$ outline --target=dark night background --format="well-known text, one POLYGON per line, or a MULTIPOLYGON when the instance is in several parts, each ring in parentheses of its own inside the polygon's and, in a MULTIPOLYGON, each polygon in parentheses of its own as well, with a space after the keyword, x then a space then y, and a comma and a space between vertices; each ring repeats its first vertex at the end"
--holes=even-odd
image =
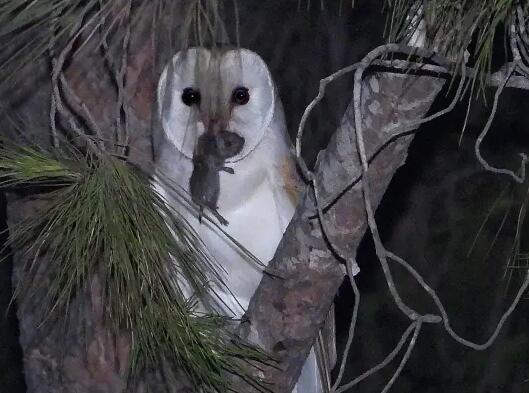
MULTIPOLYGON (((485 103, 481 98, 472 105, 467 128, 460 143, 460 138, 467 107, 463 102, 450 114, 422 127, 412 145, 406 165, 398 171, 377 213, 379 227, 386 247, 411 263, 438 292, 448 311, 454 330, 467 339, 481 343, 487 340, 521 283, 522 272, 506 268, 515 232, 518 210, 528 191, 527 185, 514 185, 507 178, 483 172, 474 155, 474 140, 488 118, 493 91, 488 89, 485 103), (504 189, 504 195, 495 206, 471 253, 470 248, 482 223, 504 189)), ((259 53, 270 66, 284 105, 290 132, 294 134, 305 107, 316 94, 320 79, 342 67, 357 61, 383 41, 384 15, 380 12, 383 1, 358 1, 354 9, 332 7, 322 10, 314 5, 309 9, 296 10, 295 1, 252 1, 239 2, 241 45, 259 53)), ((479 392, 529 392, 529 298, 521 302, 491 349, 483 352, 475 352, 456 343, 437 325, 425 326, 409 362, 391 392, 421 391, 426 393, 479 392)), ((357 254, 361 272, 356 278, 362 295, 357 330, 344 381, 349 381, 381 361, 395 346, 407 324, 390 297, 370 239, 367 235, 357 254)), ((497 166, 515 169, 519 163, 518 153, 529 151, 528 92, 509 90, 503 95, 496 119, 484 147, 484 155, 497 166)), ((312 163, 336 127, 352 95, 352 77, 347 77, 332 85, 322 103, 311 118, 305 135, 306 159, 312 163)), ((10 309, 0 323, 0 392, 25 392, 14 310, 10 309)), ((434 311, 434 305, 422 290, 404 271, 396 267, 392 270, 403 298, 420 311, 434 311)), ((348 283, 344 283, 336 300, 339 352, 343 349, 353 305, 353 295, 348 283)), ((390 366, 350 391, 380 392, 399 363, 396 359, 390 366)), ((8 258, 0 267, 0 309, 6 310, 11 297, 11 266, 8 258)), ((450 98, 446 93, 440 95, 432 111, 448 106, 450 98)), ((1 229, 5 229, 5 200, 2 195, 0 214, 1 229)), ((527 235, 522 241, 522 252, 528 252, 527 235)), ((500 41, 498 54, 504 54, 500 41)))

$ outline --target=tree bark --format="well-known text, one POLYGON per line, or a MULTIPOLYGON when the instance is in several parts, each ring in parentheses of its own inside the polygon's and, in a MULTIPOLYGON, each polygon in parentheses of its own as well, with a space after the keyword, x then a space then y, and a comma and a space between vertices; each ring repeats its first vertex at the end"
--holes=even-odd
MULTIPOLYGON (((315 216, 314 200, 311 186, 307 186, 302 200, 269 266, 285 275, 281 278, 265 275, 251 301, 240 328, 240 334, 263 347, 279 361, 279 367, 267 367, 255 373, 274 384, 274 393, 291 393, 317 334, 322 325, 345 274, 345 270, 330 250, 323 236, 318 220, 315 216)), ((320 201, 324 207, 339 190, 346 190, 325 214, 329 240, 350 258, 354 258, 359 244, 366 230, 367 225, 361 181, 348 187, 362 173, 354 133, 354 110, 351 102, 338 129, 326 149, 319 154, 315 170, 315 174, 320 190, 320 201)), ((419 77, 392 73, 370 74, 363 82, 363 91, 361 103, 363 131, 368 157, 372 156, 393 137, 404 130, 398 127, 423 118, 428 111, 444 84, 442 79, 426 76, 419 77)), ((399 137, 383 149, 372 161, 368 171, 372 195, 370 197, 374 207, 378 206, 395 172, 405 161, 413 135, 399 137)), ((249 391, 240 380, 235 391, 249 391)))
MULTIPOLYGON (((104 307, 101 303, 101 293, 96 277, 86 292, 80 293, 71 308, 75 315, 70 316, 70 325, 64 326, 66 319, 62 317, 40 326, 40 306, 36 300, 17 312, 20 328, 20 342, 23 353, 24 371, 28 393, 120 393, 126 385, 130 340, 127 332, 113 336, 103 324, 104 307)), ((148 8, 132 33, 127 62, 127 83, 125 87, 125 100, 128 107, 128 126, 131 133, 129 160, 142 169, 150 168, 152 162, 151 139, 151 112, 155 95, 156 77, 154 61, 154 49, 149 31, 152 18, 148 8)), ((0 109, 18 114, 16 118, 24 119, 24 138, 20 138, 15 131, 11 133, 12 124, 3 117, 0 124, 4 125, 2 133, 22 144, 31 143, 49 145, 50 72, 48 63, 43 59, 23 70, 14 94, 10 92, 0 92, 0 109)), ((66 79, 77 97, 87 106, 106 139, 111 140, 116 120, 116 92, 110 75, 97 46, 101 38, 97 35, 65 70, 66 79)), ((53 203, 53 199, 45 194, 38 194, 30 197, 10 194, 7 207, 8 223, 11 230, 22 221, 36 215, 53 203)), ((130 390, 136 393, 166 391, 159 375, 154 373, 130 390)), ((14 250, 13 262, 14 266, 13 282, 15 287, 22 277, 22 267, 29 256, 21 250, 14 250)), ((41 280, 49 279, 43 272, 48 261, 45 255, 40 255, 38 262, 41 266, 41 280)), ((179 381, 171 381, 175 391, 184 391, 179 381)), ((67 96, 66 105, 72 105, 67 96)))

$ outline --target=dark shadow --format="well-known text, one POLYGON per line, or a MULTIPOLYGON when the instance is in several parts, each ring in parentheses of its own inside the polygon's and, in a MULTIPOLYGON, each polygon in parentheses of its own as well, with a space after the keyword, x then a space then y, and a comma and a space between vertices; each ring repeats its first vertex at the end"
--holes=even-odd
MULTIPOLYGON (((18 338, 19 334, 18 320, 16 314, 16 304, 12 304, 10 308, 8 307, 13 295, 12 277, 13 265, 12 259, 9 255, 9 250, 5 250, 2 255, 3 260, 0 264, 0 391, 12 393, 22 393, 26 392, 26 387, 24 379, 23 370, 22 353, 18 338)), ((6 212, 6 198, 4 193, 0 193, 0 237, 1 245, 5 244, 8 235, 7 231, 6 212)))

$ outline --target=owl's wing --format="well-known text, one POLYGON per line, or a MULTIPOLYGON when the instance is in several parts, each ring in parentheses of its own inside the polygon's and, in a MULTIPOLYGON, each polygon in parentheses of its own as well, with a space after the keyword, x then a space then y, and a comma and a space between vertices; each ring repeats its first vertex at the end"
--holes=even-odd
POLYGON ((299 202, 302 189, 302 183, 297 171, 295 162, 293 156, 287 151, 285 155, 278 160, 270 169, 269 178, 278 212, 280 216, 281 228, 284 233, 299 202))
POLYGON ((300 200, 301 193, 303 189, 303 183, 297 169, 293 147, 286 131, 286 127, 281 109, 271 122, 271 128, 267 133, 265 144, 262 148, 267 152, 265 158, 271 165, 267 165, 267 177, 270 188, 271 187, 279 216, 282 232, 284 232, 289 224, 296 208, 300 200))

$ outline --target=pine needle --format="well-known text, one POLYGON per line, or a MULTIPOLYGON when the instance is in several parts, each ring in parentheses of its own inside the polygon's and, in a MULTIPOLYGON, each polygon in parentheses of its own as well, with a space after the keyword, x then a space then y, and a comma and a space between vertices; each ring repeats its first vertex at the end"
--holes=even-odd
POLYGON ((188 282, 199 300, 206 302, 216 300, 210 284, 212 280, 222 284, 217 267, 200 247, 201 243, 187 222, 169 207, 150 185, 149 178, 123 161, 111 156, 96 158, 47 153, 30 148, 3 147, 0 151, 0 186, 5 187, 49 184, 51 180, 63 186, 53 192, 53 202, 44 212, 21 223, 11 230, 7 246, 15 250, 23 250, 24 265, 22 277, 15 291, 23 310, 38 299, 43 324, 59 315, 68 315, 76 298, 83 298, 95 274, 102 284, 102 300, 105 305, 105 325, 113 332, 132 331, 130 383, 145 372, 169 364, 171 370, 183 370, 198 392, 226 392, 230 390, 230 375, 238 375, 262 392, 268 391, 265 383, 251 376, 252 365, 270 362, 270 358, 260 350, 231 333, 234 323, 230 318, 213 315, 199 315, 194 310, 194 302, 185 299, 181 282, 188 282), (44 252, 46 261, 44 265, 38 263, 44 252), (45 269, 46 280, 42 279, 42 265, 45 269))
POLYGON ((465 50, 469 50, 474 63, 473 67, 477 71, 480 88, 485 88, 485 76, 490 73, 495 39, 502 26, 507 26, 515 13, 517 5, 516 0, 430 0, 426 2, 422 0, 386 0, 389 17, 386 29, 388 40, 392 42, 400 42, 412 35, 418 26, 411 26, 409 20, 422 20, 426 21, 427 38, 429 49, 435 49, 441 54, 456 60, 455 67, 459 66, 464 57, 465 50))

